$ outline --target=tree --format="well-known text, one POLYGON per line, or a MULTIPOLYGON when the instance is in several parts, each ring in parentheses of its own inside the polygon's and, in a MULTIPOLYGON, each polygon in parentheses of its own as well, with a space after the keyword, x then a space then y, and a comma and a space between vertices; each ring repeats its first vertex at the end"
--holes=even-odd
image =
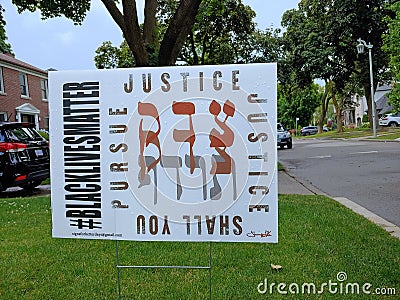
MULTIPOLYGON (((255 13, 251 8, 242 4, 241 0, 203 0, 200 6, 193 28, 188 36, 180 53, 177 59, 190 65, 209 64, 247 63, 254 60, 258 39, 264 35, 254 29, 256 25, 253 20, 255 13)), ((148 52, 155 56, 158 53, 160 44, 159 39, 164 35, 168 25, 168 21, 173 15, 180 1, 172 0, 159 0, 159 4, 157 10, 157 22, 155 31, 154 48, 148 52)), ((103 56, 108 53, 111 55, 115 52, 114 45, 103 45, 96 50, 97 55, 94 61, 101 67, 103 61, 107 65, 107 60, 112 58, 103 56), (105 46, 108 47, 105 53, 105 46)), ((157 64, 157 60, 150 57, 151 64, 157 64)), ((122 54, 116 56, 122 60, 127 56, 122 54)), ((122 51, 125 49, 123 44, 118 48, 122 51)))
POLYGON ((318 106, 321 95, 320 87, 316 84, 312 84, 307 87, 301 87, 294 85, 284 85, 278 84, 278 112, 279 120, 285 127, 295 128, 296 118, 299 118, 298 126, 306 126, 310 124, 314 111, 318 106))
POLYGON ((180 58, 184 61, 191 65, 205 64, 247 63, 250 59, 252 50, 249 46, 249 39, 255 31, 256 24, 253 20, 255 13, 250 7, 243 4, 241 0, 204 0, 200 6, 199 12, 192 30, 184 45, 180 58))
POLYGON ((102 43, 102 45, 97 48, 95 52, 96 54, 94 58, 96 68, 101 69, 121 68, 125 68, 134 67, 135 63, 134 58, 130 49, 125 40, 121 44, 119 48, 112 45, 111 41, 107 41, 102 43))
POLYGON ((116 47, 114 47, 110 41, 106 41, 99 47, 95 50, 96 55, 94 59, 96 68, 101 69, 108 69, 115 68, 118 66, 119 54, 120 50, 116 47))
MULTIPOLYGON (((288 26, 286 37, 286 49, 289 54, 289 61, 296 66, 295 72, 299 80, 306 81, 311 79, 320 78, 327 82, 332 98, 339 99, 348 94, 348 83, 353 75, 357 77, 356 83, 363 87, 367 100, 370 120, 372 120, 371 100, 368 55, 357 56, 356 47, 358 37, 370 42, 374 45, 374 72, 375 84, 384 79, 387 62, 387 55, 381 50, 382 42, 381 34, 387 30, 387 24, 382 20, 391 13, 386 8, 386 3, 394 1, 374 0, 363 1, 343 0, 338 1, 300 0, 299 9, 290 11, 284 15, 282 24, 288 26)), ((344 109, 342 105, 346 101, 335 101, 338 110, 344 109)), ((342 123, 338 115, 338 126, 342 123)))
POLYGON ((263 31, 261 30, 257 30, 251 35, 246 44, 251 50, 251 54, 250 61, 253 63, 258 63, 281 62, 283 59, 282 46, 282 42, 281 29, 268 28, 263 31))
POLYGON ((325 4, 319 1, 301 1, 298 8, 285 12, 282 19, 282 25, 287 28, 283 36, 283 44, 284 58, 281 65, 280 79, 288 84, 296 84, 303 87, 307 87, 312 83, 314 79, 322 79, 325 83, 324 90, 320 95, 319 101, 320 105, 320 114, 318 120, 318 129, 321 133, 330 99, 332 98, 331 92, 333 91, 330 87, 332 84, 332 74, 340 71, 332 63, 330 58, 332 53, 332 46, 326 36, 329 29, 330 16, 326 15, 326 8, 325 4))
MULTIPOLYGON (((358 55, 355 47, 358 37, 373 45, 373 63, 374 89, 375 91, 379 82, 384 82, 387 78, 388 56, 382 49, 383 43, 382 34, 388 30, 387 22, 385 20, 386 17, 392 17, 393 13, 387 8, 388 3, 393 3, 393 0, 370 0, 362 2, 347 0, 342 0, 333 2, 332 9, 337 12, 337 26, 334 28, 341 34, 336 34, 332 40, 337 46, 334 49, 334 56, 340 58, 340 62, 344 67, 344 71, 352 72, 356 77, 357 82, 363 87, 364 93, 367 100, 369 118, 371 128, 373 123, 372 118, 373 114, 372 109, 372 105, 373 95, 371 95, 371 91, 369 67, 369 59, 367 53, 358 55)), ((340 89, 344 89, 349 78, 341 78, 335 82, 340 89)), ((375 112, 376 119, 379 117, 375 112)))
POLYGON ((6 31, 5 29, 6 23, 3 17, 4 8, 0 5, 0 53, 12 53, 11 46, 7 41, 6 31))
MULTIPOLYGON (((116 0, 101 0, 107 10, 115 22, 120 28, 127 43, 135 59, 136 66, 149 66, 151 61, 151 55, 155 49, 156 23, 157 0, 145 0, 145 6, 144 10, 145 14, 143 30, 140 29, 136 5, 136 0, 121 0, 122 6, 122 11, 118 8, 116 0)), ((173 65, 176 61, 180 51, 195 22, 195 18, 202 0, 181 0, 176 10, 170 19, 166 30, 159 47, 157 65, 173 65)), ((81 24, 90 8, 91 0, 65 0, 56 2, 49 0, 11 0, 17 6, 19 12, 26 10, 33 11, 40 10, 44 19, 48 18, 63 16, 70 19, 76 24, 81 24)))
POLYGON ((390 71, 392 75, 394 84, 393 90, 389 93, 389 99, 390 103, 393 107, 394 112, 400 112, 400 2, 398 2, 393 4, 390 8, 395 14, 395 16, 393 19, 387 18, 389 30, 383 37, 385 43, 384 46, 384 51, 388 54, 390 58, 389 65, 390 71))

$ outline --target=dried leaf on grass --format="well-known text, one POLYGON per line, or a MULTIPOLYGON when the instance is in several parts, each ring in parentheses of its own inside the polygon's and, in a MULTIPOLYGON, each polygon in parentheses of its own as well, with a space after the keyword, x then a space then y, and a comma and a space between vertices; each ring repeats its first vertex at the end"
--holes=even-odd
POLYGON ((281 270, 283 267, 280 265, 276 265, 271 263, 270 265, 272 269, 272 270, 277 271, 281 270))

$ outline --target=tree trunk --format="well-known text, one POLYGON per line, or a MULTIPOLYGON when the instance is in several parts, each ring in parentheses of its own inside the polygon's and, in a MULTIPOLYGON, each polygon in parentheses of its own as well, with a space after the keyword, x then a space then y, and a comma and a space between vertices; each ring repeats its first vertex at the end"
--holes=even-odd
POLYGON ((145 0, 144 18, 143 33, 145 45, 154 45, 156 40, 155 38, 156 20, 157 0, 145 0))
POLYGON ((118 8, 113 0, 102 0, 103 3, 116 23, 120 28, 127 43, 135 59, 136 66, 149 66, 149 61, 148 56, 140 30, 137 14, 136 4, 136 0, 122 0, 123 10, 123 15, 118 8))
POLYGON ((342 106, 337 99, 334 91, 333 84, 334 84, 331 80, 330 89, 332 101, 335 107, 336 113, 336 117, 337 131, 338 133, 343 132, 342 119, 341 117, 342 113, 342 106))
POLYGON ((329 81, 325 80, 325 85, 324 92, 321 98, 321 114, 318 120, 318 133, 322 133, 323 131, 323 127, 324 119, 325 119, 329 103, 329 97, 328 99, 329 89, 329 85, 332 83, 329 81))
MULTIPOLYGON (((117 8, 115 0, 101 0, 117 25, 119 26, 128 45, 135 59, 136 66, 148 66, 150 62, 148 52, 145 46, 154 45, 155 41, 156 18, 157 0, 145 0, 145 9, 144 34, 142 36, 138 20, 136 5, 136 0, 122 0, 123 13, 117 8)), ((179 5, 172 19, 161 43, 158 57, 159 65, 174 65, 187 37, 192 30, 199 7, 202 0, 181 0, 179 5)))
POLYGON ((191 33, 190 36, 190 42, 191 50, 193 57, 193 65, 198 65, 199 63, 199 59, 196 49, 193 33, 191 33))
MULTIPOLYGON (((364 84, 364 91, 366 99, 368 111, 368 119, 370 123, 370 129, 373 129, 373 119, 372 104, 372 100, 373 96, 371 95, 370 84, 366 84, 365 86, 364 84)), ((376 105, 375 107, 375 118, 376 124, 380 124, 378 122, 378 116, 376 110, 376 105)), ((375 92, 376 88, 376 86, 374 89, 375 92)))
POLYGON ((343 132, 342 117, 342 110, 340 109, 336 109, 336 116, 337 128, 337 132, 339 133, 343 132))
POLYGON ((187 37, 191 31, 193 26, 195 22, 195 18, 199 9, 200 4, 203 0, 181 0, 179 5, 170 23, 162 41, 159 52, 159 63, 161 66, 166 65, 173 65, 176 61, 179 54, 184 44, 187 37))

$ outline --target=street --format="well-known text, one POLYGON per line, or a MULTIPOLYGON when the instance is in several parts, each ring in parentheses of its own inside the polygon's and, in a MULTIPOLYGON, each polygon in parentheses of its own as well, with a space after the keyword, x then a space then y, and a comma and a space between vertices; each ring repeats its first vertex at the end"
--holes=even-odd
POLYGON ((278 159, 285 167, 287 171, 299 178, 308 182, 320 190, 333 197, 345 197, 371 211, 379 216, 400 227, 400 142, 382 142, 347 140, 325 140, 309 139, 299 140, 295 139, 293 149, 278 150, 278 159))

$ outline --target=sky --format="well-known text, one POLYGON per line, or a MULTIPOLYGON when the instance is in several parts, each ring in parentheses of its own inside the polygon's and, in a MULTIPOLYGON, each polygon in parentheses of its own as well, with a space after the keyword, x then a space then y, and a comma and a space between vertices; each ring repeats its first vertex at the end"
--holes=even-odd
MULTIPOLYGON (((91 8, 81 26, 75 26, 73 22, 63 17, 52 19, 42 20, 39 12, 25 12, 19 15, 11 0, 0 0, 1 4, 5 10, 4 15, 6 23, 6 33, 16 58, 44 70, 51 68, 59 70, 88 70, 95 69, 94 61, 95 51, 104 41, 111 41, 115 47, 122 43, 122 33, 104 7, 100 0, 92 0, 91 8)), ((281 17, 285 11, 297 7, 299 0, 241 0, 244 4, 249 5, 256 13, 255 20, 260 30, 269 27, 280 27, 281 17)), ((143 12, 144 0, 137 0, 138 11, 143 12)), ((140 20, 144 18, 139 15, 140 20)))

